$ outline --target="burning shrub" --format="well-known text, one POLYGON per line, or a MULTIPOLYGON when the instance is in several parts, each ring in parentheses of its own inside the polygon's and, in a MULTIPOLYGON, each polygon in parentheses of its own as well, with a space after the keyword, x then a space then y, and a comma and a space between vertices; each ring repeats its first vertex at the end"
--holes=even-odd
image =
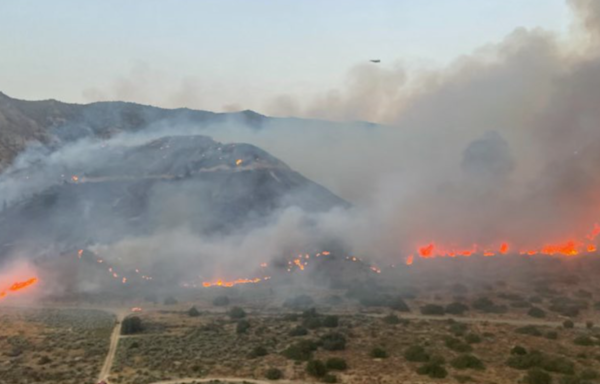
POLYGON ((226 306, 230 304, 230 299, 226 296, 218 296, 214 298, 212 303, 213 303, 214 306, 226 306))
POLYGON ((187 313, 188 313, 188 316, 192 317, 196 317, 200 316, 200 313, 195 306, 191 308, 190 308, 187 313))
POLYGON ((480 359, 473 355, 468 354, 464 354, 457 357, 451 361, 451 365, 456 369, 461 370, 469 369, 480 370, 484 370, 485 366, 480 359))
POLYGON ((545 311, 537 307, 531 307, 527 314, 532 317, 537 318, 542 318, 546 317, 546 315, 545 311))
POLYGON ((425 304, 427 305, 421 307, 420 310, 421 314, 424 315, 443 316, 445 313, 444 307, 434 304, 425 304))
POLYGON ((330 351, 344 350, 346 346, 346 340, 345 336, 340 333, 334 332, 323 335, 320 339, 321 344, 324 349, 330 351))
POLYGON ((430 363, 423 365, 416 370, 417 374, 422 375, 426 375, 432 378, 445 378, 448 374, 447 370, 443 366, 436 364, 430 363))
POLYGON ((309 375, 316 377, 322 377, 326 375, 327 373, 327 369, 324 363, 320 360, 312 360, 307 363, 306 370, 309 375))
POLYGON ((445 312, 449 314, 456 315, 461 315, 465 312, 469 310, 468 306, 462 303, 458 302, 454 302, 450 304, 448 304, 445 308, 445 312))
POLYGON ((330 316, 326 316, 323 320, 322 325, 329 328, 333 328, 338 327, 339 323, 339 319, 338 316, 332 315, 328 315, 330 316))
POLYGON ((131 316, 125 318, 122 323, 121 334, 124 335, 129 335, 141 332, 143 331, 143 327, 142 322, 140 318, 136 316, 131 316))
POLYGON ((229 317, 232 319, 241 319, 246 317, 246 313, 241 307, 237 307, 238 306, 231 308, 231 309, 228 313, 229 317))
POLYGON ((388 352, 383 349, 379 347, 376 347, 371 350, 370 355, 373 358, 379 358, 379 359, 388 357, 388 352))
POLYGON ((404 357, 407 361, 412 362, 428 362, 430 358, 429 354, 426 351, 423 347, 418 345, 414 345, 406 349, 404 353, 404 357))
POLYGON ((346 361, 342 358, 336 357, 332 357, 334 358, 330 358, 326 361, 326 365, 327 369, 333 370, 337 370, 342 371, 347 369, 347 365, 346 361))
POLYGON ((302 310, 307 309, 313 306, 314 302, 313 298, 307 295, 300 295, 293 298, 286 300, 283 305, 284 307, 296 310, 302 310))
POLYGON ((295 337, 300 336, 304 336, 308 334, 308 329, 302 326, 296 326, 296 327, 292 329, 289 333, 290 336, 295 337))
POLYGON ((238 334, 242 334, 247 333, 251 326, 249 322, 246 320, 240 320, 237 322, 236 329, 236 333, 238 334))
POLYGON ((284 376, 283 375, 282 371, 276 368, 271 368, 267 370, 265 374, 265 377, 270 380, 278 380, 282 378, 284 376))

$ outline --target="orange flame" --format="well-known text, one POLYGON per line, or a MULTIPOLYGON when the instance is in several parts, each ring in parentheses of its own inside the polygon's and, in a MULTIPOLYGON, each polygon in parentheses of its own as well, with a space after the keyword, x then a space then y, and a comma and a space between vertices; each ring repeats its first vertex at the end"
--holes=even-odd
POLYGON ((0 292, 0 299, 5 297, 11 294, 25 289, 36 284, 38 282, 38 278, 36 276, 25 281, 13 283, 7 290, 1 291, 0 292))

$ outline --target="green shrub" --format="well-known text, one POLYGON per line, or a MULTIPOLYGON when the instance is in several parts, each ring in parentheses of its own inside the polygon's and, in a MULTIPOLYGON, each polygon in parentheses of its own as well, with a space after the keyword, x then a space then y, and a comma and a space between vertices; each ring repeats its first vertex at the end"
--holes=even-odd
POLYGON ((327 383, 337 383, 337 376, 328 373, 327 375, 326 373, 322 380, 322 382, 327 383))
POLYGON ((251 326, 249 322, 246 320, 240 320, 237 322, 236 329, 236 333, 241 334, 245 333, 249 330, 251 326))
POLYGON ((230 301, 228 297, 226 296, 218 296, 213 299, 213 302, 212 302, 214 306, 226 306, 230 304, 230 301))
POLYGON ((271 368, 267 370, 265 374, 265 377, 270 380, 278 380, 282 378, 284 376, 283 375, 282 371, 276 368, 271 368))
POLYGON ((310 360, 307 364, 306 369, 307 373, 312 376, 317 377, 322 377, 326 375, 327 373, 327 369, 325 365, 322 361, 318 360, 310 360))
POLYGON ((308 330, 305 327, 301 326, 296 326, 296 327, 292 329, 289 333, 290 336, 295 337, 300 336, 304 336, 308 334, 308 330))
POLYGON ((528 371, 525 377, 525 383, 530 384, 551 384, 552 380, 551 376, 549 374, 538 368, 533 368, 528 371))
POLYGON ((420 308, 420 311, 422 315, 442 316, 445 314, 445 310, 442 306, 434 304, 426 304, 420 308))
POLYGON ((338 316, 333 315, 329 315, 324 318, 322 323, 323 325, 324 326, 328 328, 333 328, 338 327, 339 323, 339 319, 338 316))
POLYGON ((469 310, 468 306, 462 303, 458 302, 454 302, 450 304, 448 304, 445 308, 445 313, 455 315, 461 315, 465 312, 469 310))
POLYGON ((345 359, 337 357, 331 357, 333 358, 329 358, 326 362, 326 365, 327 369, 333 370, 337 370, 342 371, 347 369, 347 364, 345 360, 345 359))
POLYGON ((448 374, 447 370, 443 366, 435 364, 429 363, 423 365, 416 370, 419 375, 426 375, 432 378, 437 378, 444 379, 448 374))
POLYGON ((320 339, 323 349, 329 351, 345 350, 346 345, 346 340, 345 336, 339 333, 334 332, 323 335, 320 339))
POLYGON ((414 345, 407 348, 404 353, 404 357, 407 361, 412 362, 428 362, 430 358, 429 354, 426 351, 422 346, 418 345, 414 345))
POLYGON ((468 354, 464 354, 457 357, 451 361, 451 365, 456 369, 462 370, 466 369, 483 370, 485 369, 485 365, 483 363, 480 359, 473 355, 468 354))
POLYGON ((450 336, 446 336, 444 340, 445 345, 450 349, 457 352, 462 353, 467 353, 472 351, 472 347, 468 344, 467 344, 456 338, 450 336))
POLYGON ((246 317, 246 312, 240 307, 234 306, 236 307, 232 307, 228 313, 229 317, 232 319, 241 319, 246 317))
POLYGON ((371 350, 370 355, 373 358, 387 358, 388 356, 387 352, 383 349, 379 347, 376 347, 371 350))

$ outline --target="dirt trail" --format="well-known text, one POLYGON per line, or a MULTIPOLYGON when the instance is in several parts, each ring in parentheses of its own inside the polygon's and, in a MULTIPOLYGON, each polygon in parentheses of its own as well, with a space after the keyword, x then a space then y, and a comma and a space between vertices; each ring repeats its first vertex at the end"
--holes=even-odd
POLYGON ((122 325, 122 321, 126 312, 120 311, 115 313, 116 317, 116 323, 110 338, 110 345, 109 350, 98 378, 98 382, 104 381, 108 382, 108 378, 113 364, 114 358, 116 354, 118 344, 120 337, 122 325))
MULTIPOLYGON (((273 381, 257 379, 231 378, 231 377, 207 377, 203 378, 183 378, 164 381, 155 382, 150 384, 173 384, 196 383, 204 383, 218 380, 222 382, 233 383, 242 383, 265 384, 273 384, 273 381)), ((300 381, 282 380, 278 380, 277 383, 280 384, 310 384, 311 382, 300 381)))

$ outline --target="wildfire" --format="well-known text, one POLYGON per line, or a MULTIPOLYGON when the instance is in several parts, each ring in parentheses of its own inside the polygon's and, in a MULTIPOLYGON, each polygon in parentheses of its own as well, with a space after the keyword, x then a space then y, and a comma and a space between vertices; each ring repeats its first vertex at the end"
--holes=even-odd
POLYGON ((244 162, 243 161, 242 159, 237 159, 235 163, 237 167, 238 166, 240 165, 244 162))
POLYGON ((221 278, 213 282, 202 282, 202 286, 206 288, 211 287, 217 286, 222 287, 232 287, 236 285, 250 284, 254 284, 262 282, 270 279, 270 276, 266 276, 268 277, 250 279, 242 278, 230 281, 223 281, 221 278))
POLYGON ((1 291, 0 292, 0 299, 7 297, 8 295, 16 293, 16 292, 24 290, 38 283, 38 279, 37 277, 33 277, 29 279, 24 281, 22 281, 13 283, 8 289, 1 291))
MULTIPOLYGON (((535 256, 533 255, 547 255, 551 256, 556 255, 570 257, 576 256, 585 253, 593 253, 597 251, 597 245, 592 243, 600 234, 600 225, 596 223, 591 233, 585 236, 585 240, 569 240, 564 242, 554 243, 549 243, 532 249, 522 248, 517 252, 521 255, 535 256)), ((509 252, 510 247, 508 242, 501 243, 499 247, 483 247, 474 243, 470 248, 464 249, 452 247, 444 247, 432 242, 425 245, 419 246, 417 254, 422 258, 453 257, 467 257, 475 255, 482 255, 486 257, 492 257, 498 254, 505 255, 509 252)), ((411 265, 414 257, 410 256, 406 260, 406 265, 411 265)))

